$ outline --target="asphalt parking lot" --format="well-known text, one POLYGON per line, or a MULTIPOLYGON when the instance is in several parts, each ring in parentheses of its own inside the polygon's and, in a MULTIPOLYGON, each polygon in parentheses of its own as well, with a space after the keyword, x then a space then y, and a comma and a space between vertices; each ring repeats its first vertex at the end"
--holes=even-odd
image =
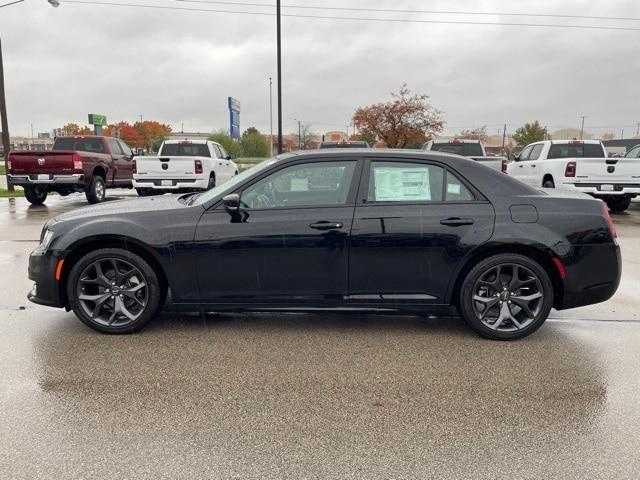
MULTIPOLYGON (((615 216, 623 257, 623 278, 617 296, 604 304, 551 314, 551 318, 535 335, 516 342, 493 342, 476 337, 459 319, 352 315, 253 314, 237 315, 163 314, 142 333, 129 336, 105 336, 88 329, 70 313, 27 303, 26 294, 31 285, 26 275, 28 254, 36 245, 43 222, 58 213, 86 205, 83 194, 64 197, 51 196, 45 207, 32 207, 23 199, 0 199, 0 262, 2 299, 0 303, 0 473, 3 478, 509 478, 638 478, 640 474, 640 317, 637 310, 640 283, 640 202, 634 203, 627 213, 615 216)), ((110 201, 133 193, 109 190, 110 201)))

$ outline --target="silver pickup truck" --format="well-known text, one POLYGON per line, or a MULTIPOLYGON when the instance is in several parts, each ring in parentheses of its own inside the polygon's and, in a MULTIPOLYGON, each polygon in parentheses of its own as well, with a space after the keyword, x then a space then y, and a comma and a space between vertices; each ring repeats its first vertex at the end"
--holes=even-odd
POLYGON ((506 157, 498 156, 488 156, 481 141, 477 140, 463 139, 437 139, 429 141, 424 145, 423 150, 436 151, 455 154, 470 158, 486 166, 505 173, 507 168, 508 161, 506 157))

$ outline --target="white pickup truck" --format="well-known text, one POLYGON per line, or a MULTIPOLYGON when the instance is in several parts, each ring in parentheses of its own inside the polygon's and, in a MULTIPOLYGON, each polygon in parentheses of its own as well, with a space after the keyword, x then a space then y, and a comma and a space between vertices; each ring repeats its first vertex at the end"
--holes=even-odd
POLYGON ((464 139, 453 138, 455 139, 435 139, 428 142, 423 146, 423 150, 434 151, 456 154, 470 158, 486 166, 502 172, 506 172, 507 158, 500 156, 491 156, 487 155, 484 145, 480 140, 464 139))
POLYGON ((133 186, 141 196, 170 192, 174 193, 207 190, 228 180, 238 174, 238 167, 221 145, 215 142, 206 140, 166 140, 161 146, 157 156, 139 156, 134 158, 133 186))
POLYGON ((549 140, 534 143, 525 147, 506 168, 508 174, 534 187, 555 188, 564 188, 582 192, 605 201, 612 212, 622 212, 628 208, 632 199, 640 193, 640 160, 633 158, 608 158, 605 148, 599 140, 549 140))

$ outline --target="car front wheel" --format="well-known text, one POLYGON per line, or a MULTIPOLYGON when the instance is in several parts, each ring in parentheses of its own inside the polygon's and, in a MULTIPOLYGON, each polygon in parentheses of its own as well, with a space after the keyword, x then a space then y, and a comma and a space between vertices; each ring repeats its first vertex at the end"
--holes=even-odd
POLYGON ((81 321, 93 329, 106 333, 119 334, 135 332, 145 326, 155 315, 161 303, 161 290, 156 273, 142 257, 125 250, 113 248, 98 250, 87 254, 76 263, 70 273, 67 288, 70 306, 81 321))
POLYGON ((481 335, 488 338, 502 340, 510 340, 525 337, 539 328, 547 318, 553 303, 553 286, 547 273, 539 264, 530 258, 519 254, 497 254, 481 261, 470 271, 463 282, 460 297, 460 308, 464 319, 468 325, 481 335))

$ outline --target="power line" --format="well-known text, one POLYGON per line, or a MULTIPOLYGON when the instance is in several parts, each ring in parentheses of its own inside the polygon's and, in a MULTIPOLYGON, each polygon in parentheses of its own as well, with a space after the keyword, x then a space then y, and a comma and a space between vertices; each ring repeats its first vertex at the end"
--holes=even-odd
MULTIPOLYGON (((408 19, 373 18, 369 17, 345 17, 321 15, 282 14, 281 17, 317 19, 357 21, 365 21, 385 23, 441 24, 456 25, 504 26, 531 27, 566 29, 603 30, 616 31, 640 31, 640 28, 586 25, 573 25, 530 23, 494 22, 431 20, 408 19)), ((274 16, 274 13, 225 10, 217 9, 191 8, 171 6, 150 5, 123 3, 119 3, 104 1, 72 0, 65 0, 65 4, 75 4, 113 6, 169 10, 197 12, 208 12, 226 14, 248 15, 259 16, 274 16)))
MULTIPOLYGON (((535 17, 542 18, 567 18, 578 19, 603 20, 640 21, 639 17, 623 17, 601 16, 566 14, 542 14, 518 12, 488 12, 466 11, 428 10, 402 9, 390 9, 354 7, 331 7, 327 6, 295 5, 282 5, 282 8, 322 10, 361 12, 390 13, 431 14, 461 15, 490 16, 535 17)), ((224 1, 206 0, 175 0, 179 2, 202 4, 211 4, 243 6, 270 7, 274 7, 274 4, 224 1)))

